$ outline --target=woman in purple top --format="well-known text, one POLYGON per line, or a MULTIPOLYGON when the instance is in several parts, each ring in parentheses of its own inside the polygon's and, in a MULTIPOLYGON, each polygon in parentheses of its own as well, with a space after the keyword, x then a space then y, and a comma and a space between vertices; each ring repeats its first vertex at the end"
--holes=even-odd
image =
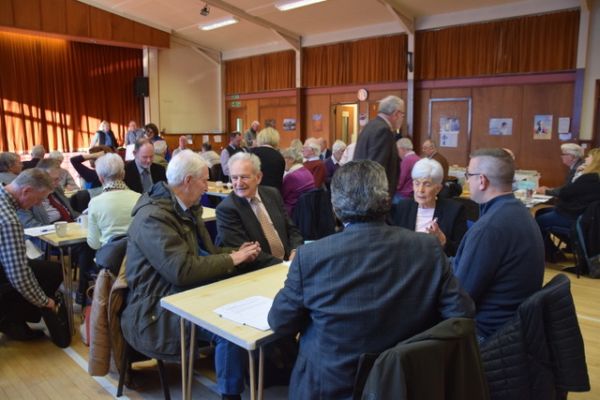
POLYGON ((282 186, 282 195, 287 213, 291 217, 295 206, 301 194, 315 188, 315 183, 312 173, 302 165, 303 161, 302 155, 296 148, 289 148, 282 151, 282 155, 285 161, 285 167, 286 173, 284 174, 282 186))

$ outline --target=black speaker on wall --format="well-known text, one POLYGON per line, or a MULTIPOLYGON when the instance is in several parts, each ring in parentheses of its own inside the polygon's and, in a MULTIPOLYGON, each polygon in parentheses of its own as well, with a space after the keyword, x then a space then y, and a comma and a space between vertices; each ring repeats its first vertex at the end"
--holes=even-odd
POLYGON ((136 97, 145 97, 149 96, 149 81, 147 77, 140 76, 135 78, 134 83, 134 92, 136 97))

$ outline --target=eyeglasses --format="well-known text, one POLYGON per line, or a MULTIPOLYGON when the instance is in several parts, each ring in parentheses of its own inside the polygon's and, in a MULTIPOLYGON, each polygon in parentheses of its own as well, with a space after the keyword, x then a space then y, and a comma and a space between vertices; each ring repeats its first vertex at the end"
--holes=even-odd
POLYGON ((465 179, 466 180, 470 179, 469 178, 473 176, 478 176, 483 174, 481 173, 469 173, 467 170, 464 175, 465 179))

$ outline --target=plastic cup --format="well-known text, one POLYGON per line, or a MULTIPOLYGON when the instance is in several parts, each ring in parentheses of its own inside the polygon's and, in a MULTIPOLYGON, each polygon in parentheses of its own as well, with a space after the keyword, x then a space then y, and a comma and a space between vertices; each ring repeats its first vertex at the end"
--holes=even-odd
POLYGON ((57 221, 59 222, 55 222, 54 227, 55 225, 55 231, 57 235, 57 236, 62 237, 66 236, 67 234, 68 227, 67 222, 63 221, 57 221))

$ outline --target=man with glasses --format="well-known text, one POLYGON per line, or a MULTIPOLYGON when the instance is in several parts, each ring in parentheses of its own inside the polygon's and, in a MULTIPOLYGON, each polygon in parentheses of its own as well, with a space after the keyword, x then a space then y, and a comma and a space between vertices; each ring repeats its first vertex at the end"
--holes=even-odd
POLYGON ((389 187, 389 192, 391 197, 395 194, 398 178, 398 156, 396 148, 395 134, 402 126, 405 108, 403 100, 396 96, 387 96, 379 102, 378 113, 377 117, 369 122, 360 133, 357 142, 354 155, 354 160, 369 159, 377 162, 383 166, 386 171, 389 187))
POLYGON ((455 275, 475 302, 476 310, 477 331, 480 341, 485 340, 512 317, 521 302, 541 288, 544 270, 544 247, 541 233, 529 211, 512 193, 512 184, 514 176, 514 161, 506 151, 499 149, 481 149, 472 154, 464 179, 469 185, 471 199, 480 205, 480 218, 466 233, 452 262, 455 275))
POLYGON ((566 143, 561 145, 561 159, 563 164, 569 168, 569 171, 562 186, 555 188, 549 188, 545 186, 541 186, 535 191, 538 193, 558 197, 560 190, 565 186, 571 183, 575 175, 578 168, 583 164, 584 158, 584 149, 580 146, 574 143, 566 143))

